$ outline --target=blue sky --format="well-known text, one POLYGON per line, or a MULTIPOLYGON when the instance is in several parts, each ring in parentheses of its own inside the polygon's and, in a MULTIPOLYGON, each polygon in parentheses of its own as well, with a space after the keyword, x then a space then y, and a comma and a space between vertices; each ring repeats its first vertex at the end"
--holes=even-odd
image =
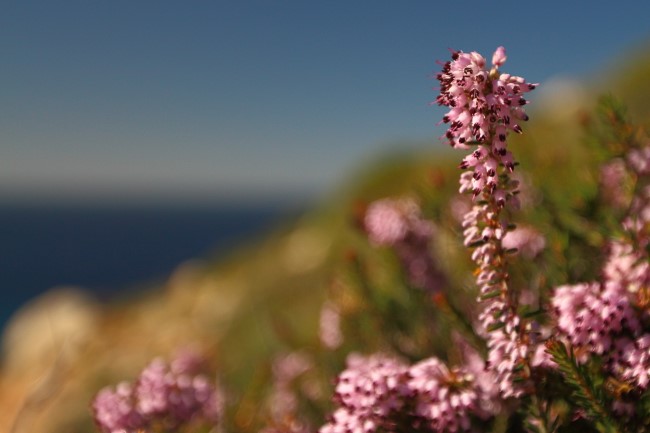
POLYGON ((554 77, 586 77, 621 59, 626 50, 650 39, 650 3, 643 1, 593 2, 544 1, 533 2, 343 1, 87 1, 5 1, 0 20, 0 200, 66 201, 83 200, 271 200, 318 195, 335 187, 367 158, 399 144, 440 146, 436 124, 442 111, 428 105, 435 97, 436 60, 447 60, 447 47, 491 55, 496 46, 504 44, 510 57, 503 70, 543 83, 554 77))

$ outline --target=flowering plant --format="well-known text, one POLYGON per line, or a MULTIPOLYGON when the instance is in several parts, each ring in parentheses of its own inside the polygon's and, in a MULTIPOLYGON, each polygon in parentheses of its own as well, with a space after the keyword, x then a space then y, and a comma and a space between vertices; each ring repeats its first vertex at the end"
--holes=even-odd
MULTIPOLYGON (((620 229, 604 240, 605 258, 594 282, 565 284, 545 288, 549 299, 541 300, 539 288, 514 283, 512 264, 517 254, 530 261, 545 247, 545 238, 531 227, 517 228, 512 217, 521 206, 519 181, 514 170, 518 164, 507 143, 510 132, 523 133, 522 122, 527 121, 525 94, 538 86, 500 70, 506 60, 505 48, 499 47, 493 55, 491 68, 481 54, 455 51, 437 76, 441 90, 436 103, 450 108, 442 121, 449 125, 445 135, 451 147, 470 151, 461 161, 460 192, 472 196, 461 213, 464 245, 470 250, 478 304, 477 319, 469 328, 474 341, 483 340, 476 349, 457 335, 461 351, 460 363, 449 367, 435 355, 411 365, 378 355, 349 362, 348 368, 339 377, 335 397, 338 407, 320 433, 399 431, 451 432, 464 431, 493 431, 497 419, 505 417, 511 429, 538 432, 549 432, 577 428, 600 431, 644 431, 650 421, 647 388, 650 381, 650 330, 648 319, 650 204, 650 142, 643 137, 627 135, 603 167, 602 196, 614 197, 621 210, 620 229), (538 309, 532 315, 527 305, 536 289, 538 309), (621 190, 623 181, 630 184, 628 198, 621 190)), ((448 305, 446 279, 436 265, 430 265, 423 237, 430 241, 432 229, 426 229, 416 205, 384 200, 369 205, 363 222, 371 242, 392 246, 413 285, 428 291, 440 306, 448 305), (421 274, 415 280, 413 268, 419 269, 421 274), (416 281, 434 281, 427 285, 416 281)), ((614 116, 610 123, 613 133, 625 130, 624 118, 614 116)))
MULTIPOLYGON (((513 133, 522 135, 527 95, 538 86, 501 70, 507 59, 503 46, 493 53, 490 66, 481 54, 454 51, 437 76, 441 90, 435 102, 449 109, 441 121, 448 125, 445 137, 452 148, 467 152, 460 162, 460 196, 446 197, 443 193, 420 197, 381 198, 364 207, 357 217, 365 245, 346 255, 345 278, 337 274, 318 321, 320 344, 310 356, 299 350, 277 359, 272 368, 273 385, 262 407, 267 407, 265 433, 318 431, 322 433, 437 432, 640 432, 650 430, 650 140, 632 124, 612 99, 603 100, 596 120, 584 119, 591 147, 584 159, 585 172, 596 167, 597 181, 578 192, 557 186, 575 180, 558 176, 536 186, 527 173, 540 166, 556 171, 560 168, 541 153, 513 152, 513 133), (331 390, 313 372, 320 369, 324 376, 341 367, 341 356, 348 357, 331 390), (310 417, 300 412, 306 408, 317 415, 310 417), (335 395, 328 406, 329 390, 335 395), (428 208, 418 203, 436 202, 428 208), (360 349, 370 354, 349 353, 360 349)), ((153 362, 136 383, 100 392, 93 405, 97 425, 105 432, 142 428, 186 430, 199 423, 216 428, 221 417, 221 391, 203 380, 179 379, 159 361, 153 362)), ((430 176, 438 187, 444 184, 444 172, 430 176)), ((246 430, 252 423, 232 423, 232 430, 246 430)))

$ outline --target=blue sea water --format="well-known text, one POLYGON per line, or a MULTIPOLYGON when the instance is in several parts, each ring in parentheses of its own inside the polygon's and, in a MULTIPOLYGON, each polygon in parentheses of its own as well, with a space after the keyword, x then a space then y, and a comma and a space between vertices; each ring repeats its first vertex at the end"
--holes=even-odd
POLYGON ((298 213, 295 207, 266 206, 166 207, 141 208, 124 206, 98 208, 75 206, 14 206, 2 205, 0 209, 0 331, 12 314, 27 301, 55 286, 66 285, 81 286, 100 298, 107 299, 141 284, 164 280, 181 261, 197 257, 222 254, 243 242, 270 230, 285 219, 298 213))

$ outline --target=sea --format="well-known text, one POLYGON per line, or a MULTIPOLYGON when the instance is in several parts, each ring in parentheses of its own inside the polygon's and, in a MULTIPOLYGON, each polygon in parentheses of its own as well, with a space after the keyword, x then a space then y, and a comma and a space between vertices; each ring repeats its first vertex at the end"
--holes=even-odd
POLYGON ((298 205, 253 205, 225 204, 205 206, 156 206, 140 207, 132 205, 104 207, 72 205, 0 205, 0 331, 20 307, 35 297, 56 286, 73 286, 85 289, 101 300, 107 300, 144 286, 162 282, 181 263, 189 259, 205 257, 218 258, 244 243, 261 236, 300 214, 304 208, 298 205))

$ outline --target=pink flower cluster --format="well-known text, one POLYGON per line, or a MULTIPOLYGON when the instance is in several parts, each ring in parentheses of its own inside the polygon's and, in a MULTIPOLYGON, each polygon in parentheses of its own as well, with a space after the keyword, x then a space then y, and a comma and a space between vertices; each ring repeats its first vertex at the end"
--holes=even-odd
POLYGON ((493 67, 489 71, 485 68, 486 60, 477 52, 465 53, 458 51, 452 53, 452 61, 444 63, 442 71, 437 77, 440 82, 440 94, 437 99, 438 104, 450 107, 450 111, 443 117, 443 122, 450 124, 446 136, 453 147, 468 148, 468 144, 482 144, 463 160, 461 167, 465 169, 473 167, 471 176, 464 176, 461 181, 464 188, 473 191, 476 196, 483 190, 494 192, 498 182, 497 172, 500 165, 507 167, 511 172, 514 167, 514 160, 505 145, 508 131, 523 132, 517 121, 529 119, 522 108, 527 102, 523 94, 535 88, 536 84, 527 83, 523 78, 501 73, 497 70, 506 61, 505 48, 499 47, 492 57, 493 67))
POLYGON ((639 323, 626 295, 622 290, 622 286, 608 281, 603 287, 598 283, 585 283, 561 286, 555 289, 552 304, 557 317, 557 327, 567 338, 580 361, 585 363, 590 352, 601 355, 607 354, 613 349, 616 339, 624 333, 636 334, 640 331, 639 323))
POLYGON ((435 357, 427 359, 410 367, 396 359, 381 355, 373 355, 369 357, 351 356, 348 360, 348 368, 339 376, 336 388, 335 400, 340 406, 333 414, 329 423, 321 428, 320 433, 336 433, 390 431, 458 432, 470 430, 473 417, 486 415, 482 408, 486 405, 481 401, 491 397, 479 384, 474 374, 463 368, 450 369, 441 361, 435 357))
POLYGON ((478 401, 480 390, 474 382, 474 376, 470 373, 459 367, 450 371, 445 364, 436 358, 429 358, 411 367, 410 372, 411 378, 408 383, 409 388, 413 390, 416 396, 415 413, 433 432, 443 432, 468 431, 471 426, 470 414, 477 413, 480 406, 478 401))
POLYGON ((383 199, 371 203, 365 214, 364 221, 364 226, 369 238, 373 243, 391 247, 395 252, 412 285, 433 293, 441 291, 446 283, 445 277, 439 270, 431 257, 430 250, 434 228, 431 222, 424 219, 418 205, 411 199, 383 199))
POLYGON ((646 332, 642 325, 646 318, 644 314, 648 307, 650 286, 650 264, 647 248, 650 243, 650 188, 648 181, 650 162, 650 145, 630 152, 626 159, 626 168, 630 175, 636 179, 640 187, 631 202, 627 215, 622 224, 627 233, 627 238, 611 241, 609 247, 609 255, 603 269, 601 281, 556 287, 551 301, 555 311, 557 328, 563 338, 568 341, 581 362, 587 362, 592 355, 599 355, 604 359, 607 372, 644 390, 650 383, 650 333, 646 332))
POLYGON ((141 373, 135 383, 122 382, 114 389, 108 387, 101 390, 94 399, 92 406, 95 422, 101 431, 107 433, 123 432, 129 433, 147 429, 152 425, 161 425, 168 430, 192 423, 212 425, 216 425, 221 417, 222 407, 222 394, 214 384, 197 371, 199 365, 196 358, 182 354, 170 365, 159 359, 153 360, 141 373))
POLYGON ((115 387, 115 389, 105 388, 100 391, 95 398, 92 405, 95 421, 99 428, 104 432, 110 433, 125 431, 130 432, 135 431, 145 424, 145 417, 135 408, 136 400, 132 383, 122 382, 115 387))
POLYGON ((477 283, 484 308, 480 316, 480 331, 486 337, 489 351, 488 366, 496 375, 503 398, 518 397, 523 393, 521 377, 516 373, 529 357, 528 337, 524 335, 522 323, 517 314, 507 282, 507 248, 503 243, 510 228, 502 216, 502 211, 506 206, 517 207, 517 182, 510 177, 516 162, 507 147, 507 136, 510 131, 522 132, 519 121, 529 119, 522 108, 527 102, 523 94, 537 87, 522 78, 499 72, 506 59, 504 47, 498 47, 492 58, 492 69, 486 69, 486 60, 478 53, 453 52, 451 61, 444 63, 442 72, 436 76, 440 82, 440 92, 437 103, 451 108, 442 121, 450 125, 446 135, 452 147, 468 149, 473 145, 473 151, 463 159, 460 168, 466 170, 460 177, 460 193, 470 192, 475 200, 474 207, 465 214, 463 222, 465 245, 473 249, 472 259, 477 265, 477 283))
POLYGON ((408 377, 408 367, 398 360, 381 355, 373 355, 368 358, 352 354, 348 359, 348 368, 338 376, 334 399, 341 406, 333 413, 331 421, 320 429, 320 433, 345 433, 349 432, 368 433, 387 428, 394 422, 393 416, 400 414, 405 404, 405 398, 410 394, 406 384, 408 377))
POLYGON ((532 354, 529 344, 528 337, 524 337, 524 331, 521 320, 512 307, 504 301, 489 302, 479 317, 484 331, 487 331, 485 336, 488 349, 487 369, 495 374, 500 393, 503 398, 520 397, 525 393, 525 376, 523 376, 523 367, 532 354))
MULTIPOLYGON (((643 289, 648 290, 650 287, 650 264, 647 260, 647 254, 642 249, 634 248, 632 244, 628 242, 613 241, 610 245, 610 249, 609 258, 603 268, 603 275, 606 280, 612 281, 626 289, 624 291, 640 296, 644 296, 643 289)), ((642 241, 640 235, 637 240, 642 241)))
POLYGON ((650 333, 643 332, 639 313, 633 298, 636 290, 650 279, 650 267, 647 256, 639 262, 631 251, 616 245, 605 267, 604 281, 563 286, 556 288, 552 299, 558 331, 570 344, 580 362, 586 362, 594 355, 601 355, 605 361, 605 366, 609 373, 645 389, 650 382, 650 333), (630 273, 621 273, 621 269, 630 269, 630 273), (617 255, 622 252, 629 252, 630 254, 617 255))

